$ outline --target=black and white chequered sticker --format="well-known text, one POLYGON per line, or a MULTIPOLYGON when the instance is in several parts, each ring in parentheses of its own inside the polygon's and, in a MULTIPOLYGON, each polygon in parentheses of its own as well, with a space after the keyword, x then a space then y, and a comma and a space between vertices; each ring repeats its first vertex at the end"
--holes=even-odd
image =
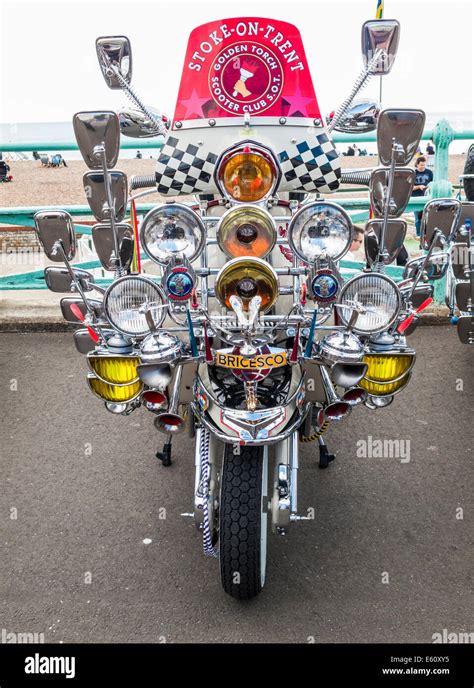
POLYGON ((326 193, 337 190, 340 183, 341 171, 339 157, 332 142, 326 133, 317 134, 308 141, 296 143, 282 151, 278 155, 283 178, 280 187, 290 187, 294 190, 303 190, 309 192, 316 191, 326 193))
POLYGON ((185 144, 179 149, 179 139, 169 136, 165 143, 158 158, 156 174, 158 185, 158 192, 164 195, 193 194, 204 190, 213 184, 212 179, 218 155, 211 152, 203 152, 202 148, 192 144, 185 144))
MULTIPOLYGON (((324 131, 319 134, 312 134, 307 139, 297 143, 287 144, 284 150, 277 155, 281 169, 282 176, 278 191, 300 191, 328 193, 339 189, 341 173, 339 158, 332 142, 324 131)), ((213 177, 219 155, 208 149, 209 144, 198 146, 170 135, 164 144, 157 162, 156 175, 159 194, 167 195, 192 194, 202 192, 217 192, 213 177)))

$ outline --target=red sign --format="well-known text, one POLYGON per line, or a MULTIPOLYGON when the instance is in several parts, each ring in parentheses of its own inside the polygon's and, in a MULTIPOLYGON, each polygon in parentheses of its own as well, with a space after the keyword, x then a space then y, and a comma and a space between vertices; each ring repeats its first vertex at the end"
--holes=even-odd
POLYGON ((248 112, 251 116, 321 118, 300 34, 296 27, 286 22, 260 18, 233 18, 205 24, 193 30, 189 39, 175 113, 175 119, 180 121, 237 116, 241 117, 248 112))

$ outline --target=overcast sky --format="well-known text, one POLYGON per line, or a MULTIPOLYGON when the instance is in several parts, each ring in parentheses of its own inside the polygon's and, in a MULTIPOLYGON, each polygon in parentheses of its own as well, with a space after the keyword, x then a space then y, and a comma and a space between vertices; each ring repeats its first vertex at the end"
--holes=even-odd
MULTIPOLYGON (((122 93, 107 89, 98 67, 94 43, 98 35, 125 34, 131 39, 133 54, 133 85, 146 102, 172 116, 189 32, 196 26, 211 20, 237 16, 258 16, 289 21, 300 29, 321 109, 326 114, 344 99, 362 66, 360 51, 360 28, 363 22, 375 16, 376 0, 313 0, 309 1, 241 0, 151 2, 108 0, 63 0, 59 2, 32 2, 0 0, 0 122, 70 121, 74 112, 81 110, 119 108, 127 102, 122 93)), ((429 112, 473 111, 473 0, 385 0, 385 17, 401 21, 401 37, 398 55, 392 71, 383 81, 383 106, 421 107, 429 112)), ((365 89, 367 94, 378 94, 378 77, 365 89)))

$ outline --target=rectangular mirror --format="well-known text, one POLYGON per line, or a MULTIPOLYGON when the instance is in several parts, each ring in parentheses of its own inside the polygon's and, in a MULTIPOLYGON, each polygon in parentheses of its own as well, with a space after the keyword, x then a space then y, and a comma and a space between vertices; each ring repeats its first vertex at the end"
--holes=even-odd
MULTIPOLYGON (((105 222, 110 220, 110 213, 103 173, 92 171, 84 174, 83 179, 83 183, 86 196, 93 214, 99 222, 105 222)), ((114 206, 114 218, 116 222, 121 222, 125 215, 128 197, 127 177, 122 171, 112 171, 108 173, 110 181, 112 201, 114 206)))
MULTIPOLYGON (((395 218, 400 216, 406 207, 411 196, 415 180, 415 171, 410 168, 395 168, 391 198, 389 204, 389 217, 395 218)), ((388 191, 389 168, 377 168, 371 172, 369 189, 371 206, 375 217, 382 217, 384 213, 384 209, 388 191)))
MULTIPOLYGON (((385 247, 388 253, 388 257, 383 261, 387 265, 395 260, 403 245, 405 239, 407 227, 406 222, 400 219, 388 219, 385 235, 385 247)), ((366 228, 364 245, 367 262, 371 265, 376 261, 379 254, 379 243, 382 232, 383 220, 377 219, 367 221, 366 228)))
POLYGON ((34 219, 36 234, 41 245, 48 259, 57 262, 64 262, 63 253, 55 247, 56 242, 61 241, 67 260, 71 261, 74 257, 76 253, 76 240, 72 218, 67 212, 59 210, 46 211, 35 212, 34 219))
POLYGON ((460 282, 456 284, 455 295, 456 303, 460 311, 465 312, 472 310, 474 305, 473 298, 472 290, 470 280, 465 282, 460 282))
POLYGON ((120 145, 120 128, 117 114, 110 111, 92 111, 76 113, 73 119, 73 126, 79 149, 86 164, 91 169, 96 170, 103 169, 103 151, 105 150, 106 168, 113 168, 118 160, 120 145))
POLYGON ((458 226, 459 217, 461 210, 461 203, 456 199, 450 197, 445 199, 435 199, 426 204, 424 209, 422 218, 420 243, 423 248, 427 249, 436 230, 441 231, 441 238, 436 242, 436 246, 443 247, 444 243, 451 240, 458 226))
MULTIPOLYGON (((113 260, 114 250, 114 237, 111 225, 106 223, 96 224, 92 229, 92 237, 97 255, 104 269, 111 271, 115 270, 116 266, 113 260)), ((130 266, 133 256, 134 239, 132 227, 125 223, 115 225, 115 230, 117 234, 120 258, 122 267, 128 270, 130 266)))
MULTIPOLYGON (((447 252, 436 251, 432 253, 425 267, 423 280, 435 280, 440 279, 445 276, 449 261, 449 257, 447 252)), ((408 261, 404 269, 403 279, 414 279, 419 271, 425 260, 425 256, 421 256, 408 261)))
POLYGON ((390 166, 392 155, 392 140, 395 139, 396 146, 395 161, 396 165, 406 166, 414 156, 418 148, 425 124, 425 114, 422 110, 410 109, 387 109, 382 111, 379 117, 377 131, 377 145, 380 163, 386 166, 390 166))
POLYGON ((457 323, 457 330, 459 338, 462 343, 467 344, 474 345, 474 318, 469 315, 459 317, 457 323))
MULTIPOLYGON (((85 317, 88 311, 82 299, 73 297, 63 297, 60 302, 61 311, 64 319, 68 322, 77 324, 82 322, 71 310, 71 305, 75 305, 81 312, 84 317, 85 317)), ((97 318, 103 317, 103 302, 98 299, 89 298, 88 303, 94 312, 97 318)))
POLYGON ((451 259, 450 263, 452 268, 453 273, 456 279, 461 280, 469 279, 470 264, 474 265, 474 255, 470 260, 470 253, 474 252, 474 246, 470 250, 467 244, 463 243, 457 243, 451 245, 450 251, 451 255, 451 259))
POLYGON ((121 81, 118 75, 129 85, 132 77, 132 58, 130 40, 124 36, 104 36, 96 39, 96 48, 99 64, 104 78, 110 89, 120 89, 122 86, 121 81))
POLYGON ((380 48, 383 52, 381 58, 371 73, 382 75, 389 73, 393 65, 398 48, 400 29, 400 25, 397 20, 387 19, 377 19, 367 21, 362 25, 361 40, 362 53, 365 66, 380 48))
POLYGON ((455 233, 455 240, 459 242, 463 242, 468 243, 469 233, 465 228, 466 222, 469 218, 471 227, 471 232, 474 225, 474 201, 461 201, 461 210, 457 226, 455 233))
MULTIPOLYGON (((45 282, 47 286, 51 291, 61 293, 67 293, 75 290, 74 282, 67 268, 47 266, 44 271, 45 282)), ((79 281, 83 291, 91 291, 93 288, 94 277, 88 272, 78 268, 73 268, 73 272, 79 281)))
POLYGON ((95 350, 96 345, 92 339, 87 328, 79 328, 74 333, 74 341, 77 351, 82 354, 86 354, 95 350))

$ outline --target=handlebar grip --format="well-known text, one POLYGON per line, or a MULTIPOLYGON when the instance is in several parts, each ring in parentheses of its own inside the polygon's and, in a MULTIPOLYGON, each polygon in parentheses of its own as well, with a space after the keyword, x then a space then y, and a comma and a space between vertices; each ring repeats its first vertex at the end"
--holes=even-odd
POLYGON ((147 188, 156 186, 156 175, 141 176, 139 175, 135 175, 131 177, 129 187, 131 191, 138 189, 147 188))

